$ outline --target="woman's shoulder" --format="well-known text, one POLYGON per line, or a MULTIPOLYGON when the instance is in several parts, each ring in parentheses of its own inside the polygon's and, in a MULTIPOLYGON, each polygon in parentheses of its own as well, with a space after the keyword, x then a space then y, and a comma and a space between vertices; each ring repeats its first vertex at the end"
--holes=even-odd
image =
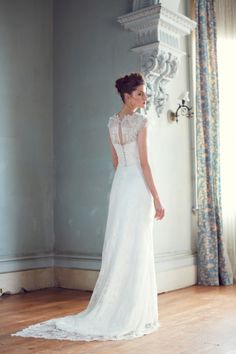
POLYGON ((149 119, 147 115, 148 114, 141 113, 137 113, 137 121, 139 128, 140 129, 144 127, 147 127, 149 124, 149 119))

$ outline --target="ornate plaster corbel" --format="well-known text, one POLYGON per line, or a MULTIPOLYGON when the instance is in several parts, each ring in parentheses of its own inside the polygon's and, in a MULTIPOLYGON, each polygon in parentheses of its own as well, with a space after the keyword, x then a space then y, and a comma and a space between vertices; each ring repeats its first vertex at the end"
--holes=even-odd
POLYGON ((182 36, 189 34, 196 24, 187 17, 163 7, 157 0, 133 0, 133 8, 135 11, 119 17, 118 20, 127 30, 135 32, 136 36, 135 46, 130 49, 136 52, 140 55, 140 71, 144 74, 147 87, 147 93, 149 97, 148 103, 146 109, 149 110, 153 103, 158 116, 160 116, 168 99, 168 82, 173 79, 178 69, 181 57, 186 54, 180 47, 180 40, 182 36))

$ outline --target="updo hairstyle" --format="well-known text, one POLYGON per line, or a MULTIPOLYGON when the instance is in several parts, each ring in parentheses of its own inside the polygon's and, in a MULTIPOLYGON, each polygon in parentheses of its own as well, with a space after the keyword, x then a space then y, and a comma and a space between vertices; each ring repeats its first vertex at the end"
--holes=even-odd
POLYGON ((130 94, 140 85, 144 85, 145 83, 144 76, 140 73, 131 73, 130 75, 126 75, 116 80, 115 85, 116 88, 121 97, 123 102, 125 103, 124 97, 124 93, 126 93, 130 94))

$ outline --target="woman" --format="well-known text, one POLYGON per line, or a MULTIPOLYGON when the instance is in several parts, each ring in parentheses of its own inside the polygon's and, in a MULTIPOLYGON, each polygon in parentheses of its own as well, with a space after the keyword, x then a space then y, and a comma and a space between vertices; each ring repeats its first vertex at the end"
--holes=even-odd
POLYGON ((87 308, 78 314, 49 320, 29 327, 14 334, 25 337, 38 337, 51 339, 82 340, 88 341, 97 340, 115 340, 136 338, 152 332, 159 328, 157 301, 157 293, 154 262, 152 230, 154 218, 161 220, 164 214, 153 180, 148 160, 147 147, 147 132, 148 120, 146 116, 135 111, 139 108, 144 108, 147 99, 144 79, 141 73, 132 73, 116 81, 116 87, 123 101, 123 105, 120 111, 109 118, 108 125, 112 160, 115 171, 110 194, 107 222, 102 254, 102 261, 101 270, 87 308))

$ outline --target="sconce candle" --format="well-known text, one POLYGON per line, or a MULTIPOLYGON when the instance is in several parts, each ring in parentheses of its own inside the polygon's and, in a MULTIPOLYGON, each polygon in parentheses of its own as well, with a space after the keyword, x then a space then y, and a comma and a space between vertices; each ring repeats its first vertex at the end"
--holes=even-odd
POLYGON ((190 101, 189 96, 189 92, 187 91, 184 96, 181 100, 181 105, 180 103, 175 113, 174 112, 170 112, 170 117, 172 121, 176 121, 177 124, 178 122, 178 117, 180 116, 190 118, 192 118, 194 113, 193 114, 192 107, 190 107, 185 103, 190 101))

